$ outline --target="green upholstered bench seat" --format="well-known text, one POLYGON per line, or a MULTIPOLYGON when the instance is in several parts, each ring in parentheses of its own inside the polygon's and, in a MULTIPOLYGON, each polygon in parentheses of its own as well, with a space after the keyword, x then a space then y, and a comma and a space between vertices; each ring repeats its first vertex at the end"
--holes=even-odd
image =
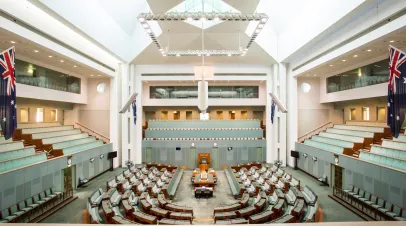
POLYGON ((32 155, 36 154, 35 153, 35 148, 33 147, 28 147, 24 148, 25 147, 18 149, 9 151, 1 152, 0 153, 0 162, 4 161, 8 161, 8 160, 20 158, 32 155))
POLYGON ((24 157, 16 159, 0 162, 0 173, 13 170, 24 167, 41 162, 46 161, 47 159, 46 153, 39 153, 41 154, 37 154, 24 157))
POLYGON ((58 126, 48 127, 32 128, 28 128, 22 129, 22 134, 42 133, 45 132, 54 132, 59 131, 70 130, 74 129, 72 125, 68 125, 70 126, 58 126))
POLYGON ((328 138, 320 136, 315 135, 310 139, 316 141, 330 144, 346 148, 352 148, 354 147, 354 143, 352 142, 340 140, 338 139, 328 138))
POLYGON ((384 147, 391 148, 395 149, 402 150, 406 151, 406 144, 405 142, 401 142, 397 141, 389 140, 384 139, 381 146, 384 147))
POLYGON ((397 158, 406 161, 406 151, 389 148, 384 147, 376 145, 372 145, 371 148, 370 152, 374 154, 377 154, 390 157, 393 158, 397 158))
POLYGON ((328 128, 327 131, 329 133, 333 133, 346 135, 362 137, 367 138, 372 138, 374 137, 374 133, 372 132, 359 131, 349 130, 340 129, 332 128, 328 128))
POLYGON ((318 142, 311 140, 305 140, 304 144, 310 146, 324 150, 333 152, 341 154, 344 152, 344 148, 342 147, 337 146, 324 143, 318 142))
POLYGON ((406 172, 406 161, 385 156, 375 154, 367 152, 360 152, 359 159, 377 164, 382 166, 394 168, 406 172))
POLYGON ((77 134, 70 135, 55 137, 42 139, 42 143, 45 144, 53 144, 55 143, 67 141, 77 139, 89 137, 88 133, 81 133, 77 134))
POLYGON ((13 142, 0 144, 0 152, 14 150, 24 148, 24 145, 22 141, 18 141, 20 142, 13 142))
POLYGON ((330 138, 342 140, 351 142, 356 143, 364 143, 364 138, 362 137, 353 136, 349 135, 338 134, 325 132, 321 132, 320 131, 319 136, 330 138))
POLYGON ((88 137, 76 139, 73 139, 52 144, 53 149, 62 149, 68 147, 77 145, 86 143, 91 142, 96 140, 96 137, 91 136, 90 138, 88 135, 88 137))
POLYGON ((69 135, 78 134, 82 132, 78 129, 74 129, 72 130, 68 130, 52 132, 36 133, 31 135, 32 137, 32 139, 42 139, 52 137, 62 136, 69 135))
POLYGON ((73 146, 69 147, 63 149, 63 154, 66 155, 72 154, 78 152, 89 149, 95 147, 103 145, 103 141, 99 140, 95 141, 94 141, 83 144, 73 146))

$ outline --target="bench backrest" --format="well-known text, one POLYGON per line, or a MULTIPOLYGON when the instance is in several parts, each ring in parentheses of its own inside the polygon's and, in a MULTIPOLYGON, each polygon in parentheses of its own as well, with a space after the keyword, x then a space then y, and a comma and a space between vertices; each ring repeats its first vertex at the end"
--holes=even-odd
POLYGON ((382 146, 383 147, 391 148, 395 149, 402 150, 406 151, 406 143, 402 142, 400 142, 389 140, 384 140, 383 139, 381 147, 382 146))
POLYGON ((42 123, 20 123, 16 126, 20 129, 29 128, 35 128, 46 127, 61 126, 61 123, 57 122, 48 123, 44 122, 42 123))
POLYGON ((20 142, 13 142, 0 144, 0 152, 6 151, 19 149, 24 148, 24 145, 22 141, 20 142))
POLYGON ((348 130, 364 131, 376 133, 384 133, 384 128, 382 127, 365 126, 351 125, 339 125, 335 124, 333 128, 348 130))
POLYGON ((0 144, 10 143, 14 141, 11 139, 11 138, 7 140, 6 140, 4 136, 0 136, 0 144))
POLYGON ((66 148, 63 149, 63 151, 64 155, 68 155, 71 154, 85 150, 95 147, 103 145, 103 141, 99 140, 91 142, 88 143, 82 144, 79 145, 66 148))
POLYGON ((344 152, 344 148, 342 147, 332 145, 324 143, 317 142, 312 140, 305 140, 304 144, 307 145, 324 150, 333 152, 341 154, 344 152))
POLYGON ((321 142, 326 143, 327 143, 338 146, 348 148, 353 148, 354 144, 354 143, 347 141, 340 140, 336 139, 323 137, 315 135, 316 136, 312 136, 312 140, 321 142))
POLYGON ((32 155, 36 154, 35 153, 35 148, 33 147, 29 147, 25 148, 21 148, 21 149, 4 152, 0 152, 0 162, 9 160, 13 159, 20 158, 32 155))
POLYGON ((42 143, 45 144, 52 144, 67 141, 75 139, 77 139, 89 137, 88 133, 78 133, 80 134, 69 135, 56 137, 50 138, 42 139, 42 143))
POLYGON ((401 134, 397 137, 399 138, 395 138, 394 136, 393 140, 395 141, 406 142, 406 135, 401 135, 401 134))
POLYGON ((355 136, 346 135, 331 133, 323 132, 321 132, 320 131, 319 136, 323 137, 327 137, 329 138, 342 140, 357 143, 362 143, 364 142, 364 138, 355 136))
POLYGON ((0 162, 0 173, 2 173, 8 171, 13 170, 44 161, 48 160, 47 159, 46 153, 39 153, 41 154, 37 154, 24 157, 7 161, 0 162))
POLYGON ((32 128, 28 128, 22 129, 22 134, 42 133, 43 132, 53 132, 67 130, 72 130, 73 128, 72 124, 67 126, 62 126, 48 127, 32 128))
POLYGON ((91 137, 79 138, 80 139, 69 140, 61 142, 55 143, 52 145, 53 149, 62 149, 68 147, 77 145, 90 142, 96 140, 96 137, 92 136, 91 137))
POLYGON ((372 145, 370 152, 376 154, 382 155, 394 158, 403 159, 401 160, 406 160, 406 151, 398 150, 384 147, 375 145, 372 145))
POLYGON ((389 167, 404 171, 406 171, 406 161, 405 161, 398 159, 390 158, 392 157, 383 156, 371 153, 361 151, 359 155, 359 159, 381 165, 384 167, 389 167))
POLYGON ((327 132, 332 133, 347 135, 362 137, 367 138, 372 138, 374 137, 374 133, 372 132, 357 131, 351 130, 346 130, 333 128, 329 128, 328 127, 327 132))
POLYGON ((32 139, 42 139, 52 137, 62 136, 69 135, 78 134, 82 132, 78 129, 74 129, 72 130, 68 130, 52 132, 48 132, 32 134, 32 139))

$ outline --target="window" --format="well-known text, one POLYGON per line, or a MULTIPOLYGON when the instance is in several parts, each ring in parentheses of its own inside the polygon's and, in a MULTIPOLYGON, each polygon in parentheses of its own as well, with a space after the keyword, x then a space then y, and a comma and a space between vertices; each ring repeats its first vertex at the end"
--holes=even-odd
POLYGON ((44 114, 44 109, 42 108, 37 108, 36 117, 36 122, 43 122, 44 114))
POLYGON ((49 120, 54 121, 58 121, 57 113, 57 109, 52 109, 54 110, 51 110, 50 114, 51 112, 51 119, 49 120))
POLYGON ((29 112, 27 108, 24 108, 20 109, 20 122, 24 123, 28 123, 29 121, 29 112))
POLYGON ((364 107, 362 108, 363 120, 368 121, 370 120, 369 113, 369 107, 364 107))
POLYGON ((229 119, 234 120, 235 120, 235 111, 229 111, 229 119))
POLYGON ((186 119, 188 120, 192 120, 193 118, 193 116, 192 111, 186 111, 186 119))
POLYGON ((168 120, 168 111, 162 111, 161 114, 161 119, 164 120, 168 120))
POLYGON ((241 119, 248 119, 248 115, 247 111, 241 111, 241 119))
POLYGON ((216 114, 216 120, 222 120, 223 118, 223 111, 217 111, 216 114))
POLYGON ((181 112, 177 111, 172 112, 174 113, 174 120, 180 120, 180 113, 181 112))
POLYGON ((350 109, 349 121, 350 120, 356 120, 356 109, 354 108, 352 109, 350 109))
POLYGON ((377 121, 386 121, 386 107, 377 107, 377 121))

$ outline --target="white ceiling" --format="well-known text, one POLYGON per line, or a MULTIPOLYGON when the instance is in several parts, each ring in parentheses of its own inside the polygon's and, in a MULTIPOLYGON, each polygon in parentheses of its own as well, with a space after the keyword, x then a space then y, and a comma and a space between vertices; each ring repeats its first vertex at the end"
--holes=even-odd
POLYGON ((17 59, 30 59, 36 62, 32 62, 30 63, 41 64, 45 67, 49 65, 51 69, 55 70, 72 75, 92 78, 108 76, 86 65, 76 61, 44 47, 38 44, 24 38, 16 35, 4 29, 0 29, 0 49, 1 51, 9 48, 15 45, 15 53, 17 59))
POLYGON ((364 45, 359 48, 354 49, 349 52, 334 59, 324 63, 317 67, 305 72, 298 75, 298 76, 323 77, 327 77, 343 72, 368 64, 373 63, 372 61, 378 61, 378 59, 383 59, 388 56, 388 52, 389 44, 406 52, 406 27, 403 28, 398 30, 373 41, 364 45))
MULTIPOLYGON (((244 33, 248 26, 248 22, 224 22, 208 28, 204 30, 204 49, 229 50, 238 50, 239 46, 244 47, 248 42, 250 37, 244 33)), ((168 42, 170 50, 202 50, 202 30, 195 26, 182 21, 178 22, 164 22, 160 21, 159 24, 163 32, 158 38, 163 47, 168 47, 168 42)), ((269 54, 256 43, 253 43, 245 57, 238 56, 224 57, 205 57, 205 64, 211 65, 214 64, 264 64, 268 65, 276 62, 269 54)), ((202 57, 165 57, 161 55, 155 44, 151 43, 131 62, 135 64, 202 64, 202 57)), ((223 0, 224 3, 229 5, 242 13, 254 13, 259 1, 254 0, 250 1, 223 0)), ((154 13, 165 12, 171 9, 184 1, 177 0, 171 1, 148 0, 149 5, 154 13)))
POLYGON ((116 1, 108 0, 98 0, 100 4, 107 13, 112 17, 121 28, 123 30, 129 35, 131 35, 135 28, 137 22, 138 24, 137 16, 138 16, 136 12, 134 10, 137 6, 138 5, 137 0, 121 0, 121 3, 123 7, 116 7, 117 3, 116 1))

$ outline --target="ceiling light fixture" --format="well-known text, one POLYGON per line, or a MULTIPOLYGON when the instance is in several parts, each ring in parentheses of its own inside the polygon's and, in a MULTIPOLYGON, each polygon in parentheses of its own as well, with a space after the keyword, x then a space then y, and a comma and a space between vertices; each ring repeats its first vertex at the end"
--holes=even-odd
POLYGON ((15 44, 17 42, 13 41, 10 41, 10 43, 15 44))
POLYGON ((65 60, 60 60, 61 63, 65 62, 63 61, 65 60))
MULTIPOLYGON (((138 20, 143 24, 146 24, 151 21, 169 21, 174 23, 186 21, 204 21, 209 20, 231 22, 260 21, 251 36, 248 42, 244 47, 248 50, 254 42, 257 37, 268 20, 268 16, 263 13, 245 14, 237 13, 233 13, 201 12, 172 12, 160 14, 155 14, 151 13, 142 13, 138 16, 138 20)), ((237 50, 181 50, 161 51, 162 56, 201 56, 202 54, 207 55, 208 53, 212 56, 227 56, 230 54, 236 56, 244 56, 247 51, 243 52, 241 48, 237 50)), ((159 48, 157 49, 162 49, 162 46, 154 33, 149 26, 143 26, 150 37, 155 44, 159 48)))
POLYGON ((92 77, 95 75, 92 75, 94 74, 90 75, 92 77))
POLYGON ((369 49, 366 51, 370 52, 373 50, 369 49))
POLYGON ((144 23, 143 26, 144 28, 148 28, 149 27, 148 24, 144 23))
POLYGON ((344 59, 341 61, 346 62, 346 60, 344 59))
POLYGON ((314 74, 314 78, 315 77, 318 75, 314 74))
POLYGON ((357 55, 352 56, 355 58, 359 56, 357 55))
POLYGON ((78 66, 74 65, 75 68, 78 66))
POLYGON ((328 66, 332 67, 334 65, 331 64, 328 66))
POLYGON ((40 52, 38 50, 34 50, 35 54, 36 53, 40 52))
POLYGON ((233 55, 230 53, 228 53, 229 58, 231 56, 233 55))
POLYGON ((389 42, 392 43, 396 41, 392 40, 389 42))
POLYGON ((100 77, 102 75, 97 75, 100 77))
POLYGON ((49 54, 49 58, 52 58, 54 56, 50 55, 49 54))

